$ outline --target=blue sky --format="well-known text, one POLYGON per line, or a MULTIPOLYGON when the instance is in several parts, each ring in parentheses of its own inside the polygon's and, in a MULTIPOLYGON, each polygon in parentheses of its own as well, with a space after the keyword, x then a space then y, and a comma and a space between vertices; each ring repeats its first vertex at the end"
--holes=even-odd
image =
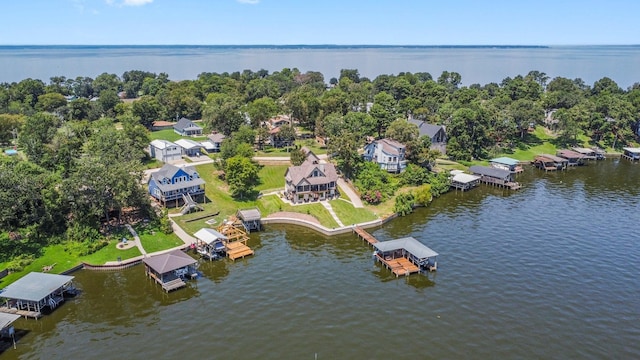
POLYGON ((131 44, 135 45, 154 44, 374 44, 397 45, 599 45, 640 44, 640 1, 635 0, 441 0, 148 0, 1 0, 0 5, 4 25, 0 31, 0 45, 41 44, 131 44))

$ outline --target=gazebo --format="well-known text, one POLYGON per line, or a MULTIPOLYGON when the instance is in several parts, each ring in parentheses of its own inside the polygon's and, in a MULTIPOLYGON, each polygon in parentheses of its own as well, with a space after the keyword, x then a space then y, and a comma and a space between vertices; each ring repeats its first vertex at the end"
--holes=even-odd
POLYGON ((75 291, 75 289, 72 285, 73 276, 52 274, 37 272, 31 272, 22 278, 6 287, 0 296, 6 300, 6 304, 9 309, 14 308, 20 311, 26 311, 25 316, 39 317, 44 308, 54 309, 63 301, 65 293, 75 291))

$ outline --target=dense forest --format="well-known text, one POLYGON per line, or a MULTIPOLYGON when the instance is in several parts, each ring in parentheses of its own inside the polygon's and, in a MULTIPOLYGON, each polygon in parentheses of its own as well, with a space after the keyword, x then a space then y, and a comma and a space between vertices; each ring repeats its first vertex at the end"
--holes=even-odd
MULTIPOLYGON (((0 84, 0 144, 6 148, 15 146, 23 156, 0 158, 0 262, 25 254, 35 254, 44 245, 63 241, 77 241, 92 247, 100 238, 105 224, 120 221, 123 215, 133 210, 151 219, 155 216, 141 182, 152 123, 157 120, 202 119, 206 129, 230 135, 222 151, 222 166, 237 166, 233 158, 240 152, 251 154, 254 139, 266 139, 265 121, 278 114, 289 114, 296 122, 297 130, 282 131, 280 136, 293 138, 300 131, 328 139, 328 150, 341 172, 358 186, 367 202, 374 203, 383 199, 395 180, 375 166, 363 162, 357 152, 368 139, 386 136, 407 144, 408 158, 412 164, 400 180, 409 185, 430 184, 432 194, 447 191, 441 179, 425 170, 439 154, 429 149, 429 139, 419 138, 417 127, 405 121, 408 117, 446 126, 448 136, 447 157, 459 161, 481 160, 514 149, 529 142, 528 130, 535 125, 544 125, 556 134, 558 141, 570 146, 586 139, 602 147, 617 148, 636 141, 640 122, 640 83, 623 90, 610 78, 602 78, 590 86, 580 79, 550 78, 544 73, 535 71, 496 83, 461 86, 461 76, 455 72, 444 72, 434 79, 430 73, 400 73, 396 75, 381 75, 372 80, 360 76, 356 69, 343 69, 338 77, 326 81, 321 73, 287 68, 270 74, 267 70, 226 73, 202 73, 194 80, 170 81, 169 75, 130 70, 121 75, 103 73, 94 79, 86 77, 52 77, 48 83, 36 79, 0 84)), ((239 195, 243 195, 242 184, 238 183, 239 195)))

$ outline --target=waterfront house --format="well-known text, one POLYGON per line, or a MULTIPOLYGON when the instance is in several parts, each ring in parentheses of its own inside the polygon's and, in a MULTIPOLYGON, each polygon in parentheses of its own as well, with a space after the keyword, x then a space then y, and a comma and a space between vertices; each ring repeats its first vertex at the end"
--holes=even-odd
POLYGON ((571 150, 566 149, 562 149, 557 151, 556 155, 562 158, 567 159, 568 163, 567 165, 569 166, 584 165, 584 157, 581 153, 571 150))
POLYGON ((224 134, 220 133, 215 133, 208 136, 208 139, 211 144, 211 147, 207 148, 205 147, 206 151, 210 153, 213 152, 220 152, 222 141, 226 138, 224 134))
POLYGON ((638 147, 624 147, 623 149, 624 153, 622 154, 622 158, 633 161, 640 161, 640 148, 638 147))
POLYGON ((468 169, 475 175, 480 176, 479 181, 483 183, 498 186, 507 187, 513 190, 517 190, 521 187, 519 183, 515 182, 515 174, 508 170, 500 169, 492 167, 474 165, 468 169))
POLYGON ((269 142, 273 147, 278 148, 290 146, 292 146, 295 140, 295 139, 288 138, 284 138, 280 133, 282 126, 280 127, 276 127, 269 130, 269 142))
POLYGON ((175 144, 179 146, 183 149, 183 153, 187 156, 200 156, 203 146, 201 143, 194 141, 190 139, 180 139, 175 142, 175 144))
POLYGON ((389 172, 396 173, 400 173, 406 168, 407 164, 405 157, 406 151, 406 146, 394 140, 385 138, 383 139, 375 140, 365 146, 363 157, 365 161, 371 161, 379 164, 380 168, 389 172))
POLYGON ((441 152, 442 154, 446 154, 446 148, 447 138, 446 129, 444 125, 431 124, 421 120, 410 117, 408 121, 414 124, 418 127, 419 132, 419 136, 426 136, 430 138, 431 142, 431 149, 437 150, 441 152))
POLYGON ((563 170, 567 168, 569 162, 567 159, 559 157, 554 155, 546 154, 542 154, 537 156, 536 156, 533 163, 538 168, 547 171, 559 170, 563 170))
POLYGON ((153 278, 167 292, 180 288, 186 285, 185 280, 197 277, 196 265, 198 261, 178 249, 170 252, 145 258, 143 260, 145 267, 145 274, 149 277, 153 278))
POLYGON ((292 126, 293 124, 289 116, 287 115, 278 115, 268 120, 268 125, 270 129, 278 128, 282 126, 292 126))
POLYGON ((38 272, 31 272, 8 286, 0 293, 0 297, 5 298, 6 310, 28 317, 39 318, 42 314, 42 310, 53 310, 64 301, 65 295, 75 294, 76 290, 72 284, 74 277, 67 275, 61 275, 38 272))
POLYGON ((490 166, 496 168, 500 169, 507 170, 513 173, 519 173, 524 171, 520 164, 519 160, 507 157, 500 157, 489 160, 490 166))
POLYGON ((186 118, 182 117, 177 123, 173 125, 174 131, 179 134, 183 136, 193 136, 202 135, 203 128, 198 125, 191 120, 186 118))
POLYGON ((285 190, 284 194, 286 198, 295 204, 304 202, 324 200, 330 199, 338 195, 337 188, 337 184, 338 176, 334 165, 329 163, 321 163, 313 153, 309 152, 305 161, 300 166, 290 166, 285 173, 285 190))
POLYGON ((193 167, 179 167, 169 164, 165 164, 161 169, 151 174, 148 183, 148 189, 149 193, 153 198, 164 206, 175 201, 175 207, 180 202, 189 202, 199 198, 204 200, 205 186, 205 181, 199 177, 199 175, 193 167))
POLYGON ((165 140, 158 139, 151 141, 149 148, 150 156, 162 162, 166 163, 174 161, 181 160, 182 154, 183 149, 175 143, 165 140))

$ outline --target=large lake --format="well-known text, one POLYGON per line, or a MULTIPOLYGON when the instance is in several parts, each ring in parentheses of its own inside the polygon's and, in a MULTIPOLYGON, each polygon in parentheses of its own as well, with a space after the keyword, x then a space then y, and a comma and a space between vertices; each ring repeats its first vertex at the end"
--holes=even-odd
POLYGON ((396 74, 400 72, 429 72, 436 78, 444 71, 454 71, 462 74, 462 85, 500 83, 504 78, 525 75, 532 70, 544 72, 551 77, 581 78, 589 85, 604 77, 609 77, 625 89, 640 80, 640 46, 564 46, 542 47, 437 47, 307 46, 274 46, 270 47, 234 46, 0 46, 0 82, 15 82, 28 78, 36 78, 48 82, 51 76, 64 76, 71 78, 86 76, 93 78, 104 72, 120 75, 129 70, 143 70, 157 73, 166 72, 172 80, 194 79, 202 72, 228 72, 265 69, 271 72, 289 68, 297 68, 303 71, 321 71, 328 82, 331 77, 338 77, 341 69, 358 69, 361 75, 372 79, 381 74, 396 74))
POLYGON ((530 167, 518 177, 525 187, 518 193, 484 186, 465 193, 451 192, 410 216, 397 219, 372 232, 382 241, 412 235, 439 253, 439 272, 398 279, 372 261, 372 250, 354 235, 327 238, 300 227, 270 226, 249 240, 257 255, 240 261, 203 262, 200 268, 204 276, 183 289, 167 294, 145 277, 141 265, 122 272, 75 272, 76 283, 84 292, 39 321, 19 319, 15 327, 26 333, 14 348, 2 352, 0 359, 210 359, 636 359, 640 358, 640 241, 638 233, 640 222, 640 164, 615 158, 556 173, 543 173, 530 167))

